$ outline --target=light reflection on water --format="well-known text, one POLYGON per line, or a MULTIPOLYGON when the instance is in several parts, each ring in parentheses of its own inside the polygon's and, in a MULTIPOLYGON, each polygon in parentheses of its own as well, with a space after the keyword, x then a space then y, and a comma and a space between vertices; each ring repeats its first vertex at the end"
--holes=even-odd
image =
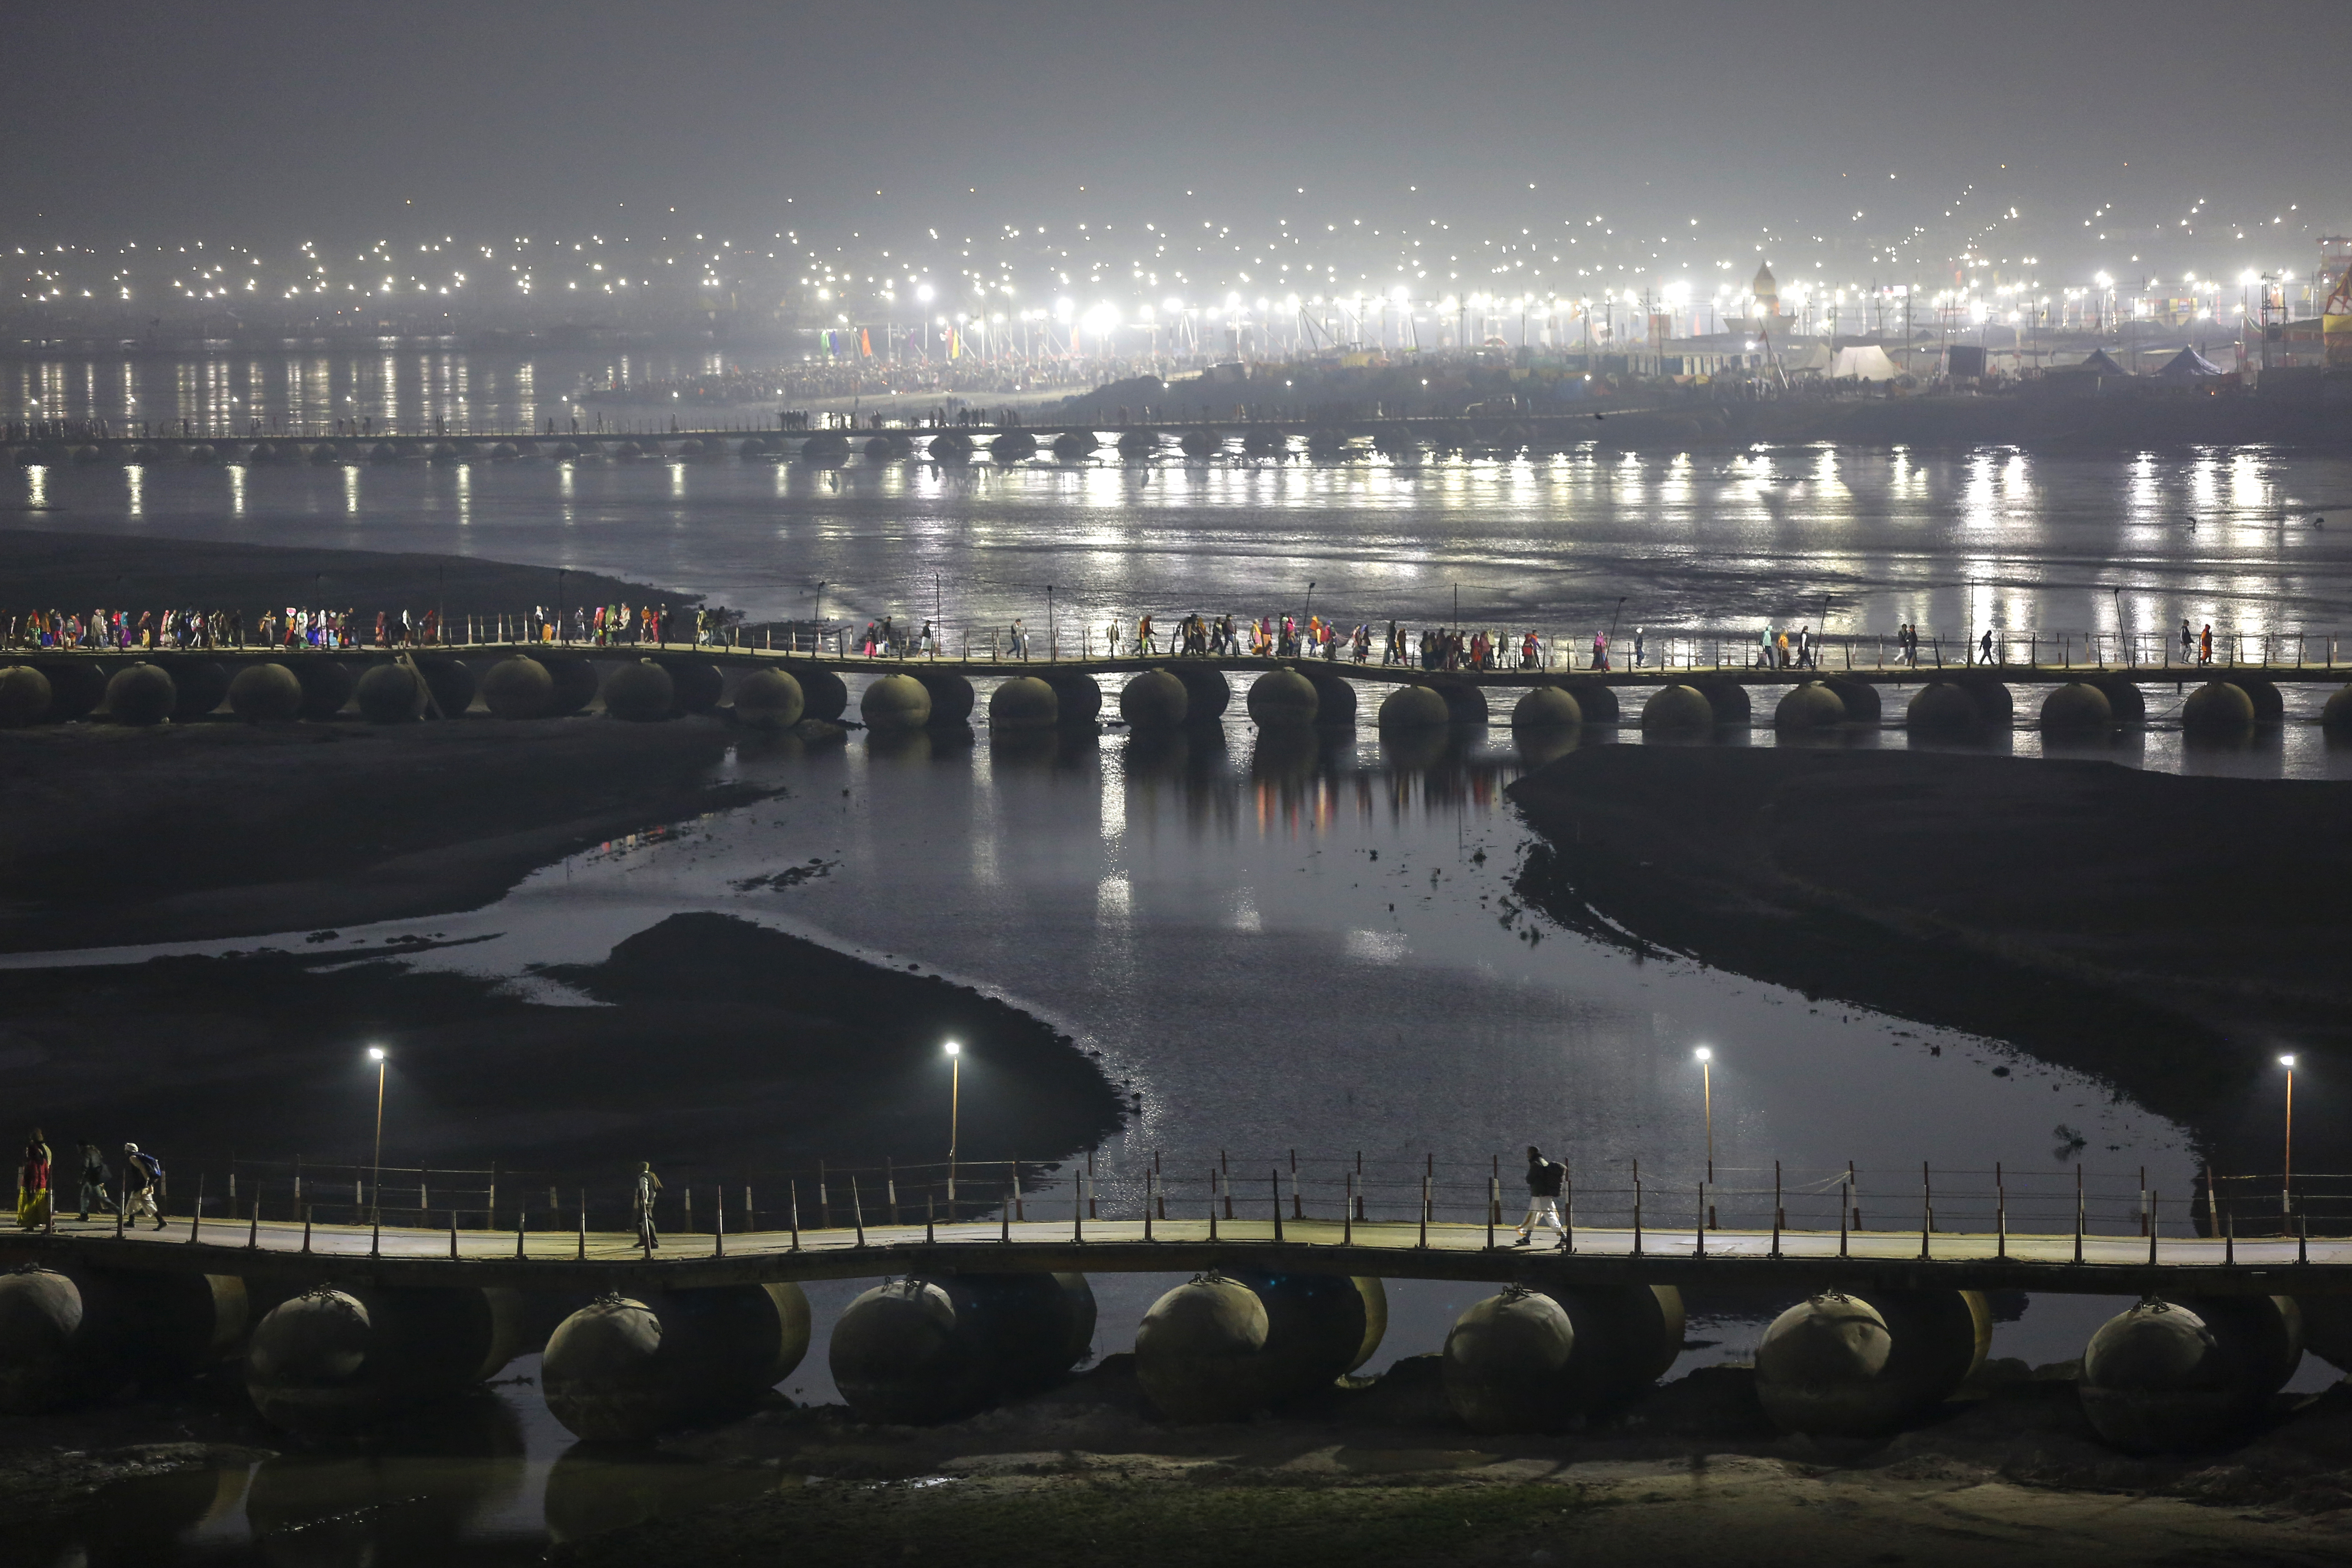
POLYGON ((140 469, 34 466, 0 479, 0 497, 47 510, 2 512, 10 526, 462 554, 606 573, 774 616, 937 619, 951 648, 1022 616, 1042 628, 1049 583, 1066 642, 1141 615, 1297 613, 1313 580, 1316 606, 1342 619, 1426 625, 1461 617, 1580 648, 1602 626, 1749 643, 1765 624, 1878 637, 1913 623, 1953 643, 1988 626, 2005 638, 2116 633, 2170 638, 2183 618, 2226 635, 2295 637, 2352 636, 2352 510, 2331 530, 2311 526, 2329 507, 2352 504, 2352 461, 2253 449, 2196 448, 2136 457, 1782 447, 1751 452, 1616 453, 1585 447, 1514 458, 1441 454, 1335 464, 1252 461, 940 466, 856 458, 840 469, 744 458, 312 467, 153 462, 140 469))
MULTIPOLYGON (((2185 1131, 2087 1079, 1977 1038, 1828 1003, 1669 958, 1644 963, 1549 925, 1532 945, 1500 911, 1528 835, 1502 790, 1565 741, 1520 749, 1503 731, 1465 732, 1411 755, 1366 733, 1288 741, 1234 721, 1181 735, 858 737, 827 745, 748 736, 729 764, 736 776, 787 786, 790 798, 707 818, 693 834, 618 844, 544 869, 480 912, 344 931, 373 945, 411 928, 491 940, 415 956, 416 966, 514 975, 530 964, 597 961, 620 939, 680 910, 721 910, 974 983, 1057 1022, 1143 1095, 1139 1117, 1097 1153, 1107 1213, 1131 1209, 1152 1152, 1227 1152, 1259 1167, 1297 1147, 1305 1162, 1484 1157, 1537 1140, 1593 1173, 1639 1156, 1662 1192, 1692 1184, 1703 1153, 1694 1045, 1712 1045, 1718 1174, 1727 1185, 1767 1182, 1773 1159, 1812 1173, 1857 1162, 1872 1205, 1893 1207, 1923 1157, 1949 1171, 2061 1172, 2053 1122, 2081 1128, 2093 1168, 2147 1169, 2159 1190, 2188 1193, 2196 1163, 2185 1131), (788 889, 739 887, 816 857, 840 865, 788 889)), ((738 1499, 793 1479, 772 1469, 676 1466, 590 1472, 528 1385, 499 1390, 510 1437, 472 1466, 394 1450, 378 1461, 278 1462, 325 1523, 302 1532, 304 1562, 368 1562, 389 1546, 434 1542, 470 1561, 523 1562, 554 1536, 673 1506, 738 1499)), ((2071 1357, 2117 1302, 2042 1296, 1996 1331, 1993 1352, 2041 1363, 2071 1357)), ((1397 1280, 1388 1338, 1368 1371, 1441 1345, 1449 1324, 1488 1287, 1397 1280)), ((250 1482, 217 1476, 189 1559, 244 1561, 267 1468, 250 1482)), ((1175 1276, 1097 1275, 1099 1355, 1131 1348, 1135 1323, 1175 1276)), ((865 1280, 812 1285, 815 1339, 784 1391, 815 1403, 836 1398, 825 1364, 831 1322, 865 1280)), ((1683 1368, 1748 1351, 1761 1323, 1738 1317, 1699 1322, 1683 1368)))

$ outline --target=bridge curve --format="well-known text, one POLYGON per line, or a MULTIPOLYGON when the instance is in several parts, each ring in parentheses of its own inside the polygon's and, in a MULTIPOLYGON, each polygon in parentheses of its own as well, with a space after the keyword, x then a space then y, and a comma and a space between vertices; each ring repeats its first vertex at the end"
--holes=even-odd
POLYGON ((1086 1219, 892 1225, 734 1234, 669 1233, 655 1253, 624 1232, 441 1230, 198 1219, 120 1235, 97 1222, 0 1240, 0 1254, 100 1268, 271 1277, 305 1285, 346 1282, 415 1287, 654 1290, 942 1273, 1296 1271, 1405 1279, 1513 1283, 1749 1283, 1801 1295, 1832 1285, 2098 1294, 2352 1294, 2352 1239, 2334 1237, 2183 1237, 1874 1231, 1575 1228, 1567 1246, 1513 1247, 1511 1227, 1440 1221, 1086 1219))

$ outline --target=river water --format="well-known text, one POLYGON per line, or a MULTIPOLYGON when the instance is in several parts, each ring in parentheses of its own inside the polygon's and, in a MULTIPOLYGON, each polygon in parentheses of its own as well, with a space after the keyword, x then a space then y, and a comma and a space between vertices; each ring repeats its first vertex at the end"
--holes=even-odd
MULTIPOLYGON (((1138 1100, 1129 1130, 1096 1152, 1108 1211, 1130 1211, 1153 1156, 1204 1169, 1219 1151, 1257 1180, 1293 1152, 1328 1180, 1358 1153, 1391 1170, 1431 1156, 1467 1172, 1532 1140, 1564 1152, 1598 1184, 1639 1160, 1659 1193, 1694 1194, 1706 1158, 1708 1090, 1718 1179, 1728 1187, 1830 1182, 1853 1161, 1874 1225, 1912 1213, 1922 1161, 1943 1172, 1957 1225, 1999 1161, 2022 1187, 2058 1192, 2084 1160, 2122 1226, 2144 1167, 2178 1229, 2197 1163, 2192 1135, 2095 1081, 1985 1041, 1577 936, 1515 906, 1511 883, 1531 837, 1501 792, 1533 762, 1497 727, 1436 758, 1398 757, 1365 729, 1302 751, 1264 744, 1236 704, 1222 729, 1158 748, 1116 730, 1079 740, 742 744, 727 766, 792 797, 548 867, 481 911, 343 932, 372 946, 411 931, 484 939, 413 961, 515 977, 533 963, 597 961, 620 939, 678 910, 722 910, 981 985, 1068 1029, 1138 1100), (815 857, 836 865, 824 879, 772 879, 815 857)), ((1280 613, 1306 593, 1341 616, 1423 622, 1464 621, 1584 635, 1611 614, 1703 637, 1812 616, 1839 630, 2168 631, 2180 617, 2322 645, 2352 592, 2342 531, 2309 527, 2311 510, 2352 494, 2347 464, 2255 451, 2095 457, 1792 451, 1632 457, 1588 448, 1518 460, 982 468, 854 462, 837 470, 740 460, 21 470, 4 525, 465 554, 610 573, 773 615, 826 615, 935 616, 950 632, 1045 617, 1048 583, 1063 637, 1143 611, 1280 613)), ((2316 777, 2350 771, 2305 722, 2245 751, 2200 752, 2163 728, 2109 755, 2127 764, 2316 777)), ((1999 1327, 1995 1354, 2071 1357, 2113 1303, 2042 1296, 1999 1327)), ((1389 1341, 1371 1366, 1433 1348, 1477 1289, 1398 1281, 1389 1341)), ((531 1473, 474 1536, 535 1551, 540 1489, 564 1441, 540 1415, 524 1421, 531 1473)), ((1099 1276, 1101 1353, 1124 1348, 1162 1278, 1099 1276)), ((822 1330, 856 1286, 813 1289, 821 1337, 786 1390, 830 1398, 822 1330)), ((1734 1312, 1696 1323, 1686 1364, 1742 1351, 1760 1325, 1734 1312)), ((236 1503, 203 1529, 223 1547, 258 1530, 236 1503)), ((2290 689, 2291 717, 2307 719, 2326 687, 2290 689)))

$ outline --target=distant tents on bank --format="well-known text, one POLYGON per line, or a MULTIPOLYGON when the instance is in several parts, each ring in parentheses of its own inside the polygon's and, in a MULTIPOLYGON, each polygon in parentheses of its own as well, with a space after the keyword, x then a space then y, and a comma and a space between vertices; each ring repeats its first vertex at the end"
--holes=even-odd
POLYGON ((2231 374, 2204 357, 2192 347, 2184 347, 2179 353, 2155 373, 2158 377, 2174 380, 2200 380, 2225 376, 2231 374))

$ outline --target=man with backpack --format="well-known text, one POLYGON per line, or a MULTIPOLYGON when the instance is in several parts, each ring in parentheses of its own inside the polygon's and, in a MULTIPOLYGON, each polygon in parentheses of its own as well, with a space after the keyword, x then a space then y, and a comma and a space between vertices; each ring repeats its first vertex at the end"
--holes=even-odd
POLYGON ((1548 1225, 1559 1234, 1561 1246, 1566 1246, 1567 1234, 1559 1205, 1567 1173, 1565 1165, 1545 1159, 1535 1145, 1527 1146, 1527 1183, 1529 1195, 1526 1215, 1518 1226, 1515 1247, 1530 1246, 1532 1230, 1548 1225))
POLYGON ((165 1174, 157 1157, 141 1151, 135 1143, 125 1143, 123 1222, 134 1225, 142 1215, 152 1218, 157 1231, 166 1228, 160 1208, 165 1174))

